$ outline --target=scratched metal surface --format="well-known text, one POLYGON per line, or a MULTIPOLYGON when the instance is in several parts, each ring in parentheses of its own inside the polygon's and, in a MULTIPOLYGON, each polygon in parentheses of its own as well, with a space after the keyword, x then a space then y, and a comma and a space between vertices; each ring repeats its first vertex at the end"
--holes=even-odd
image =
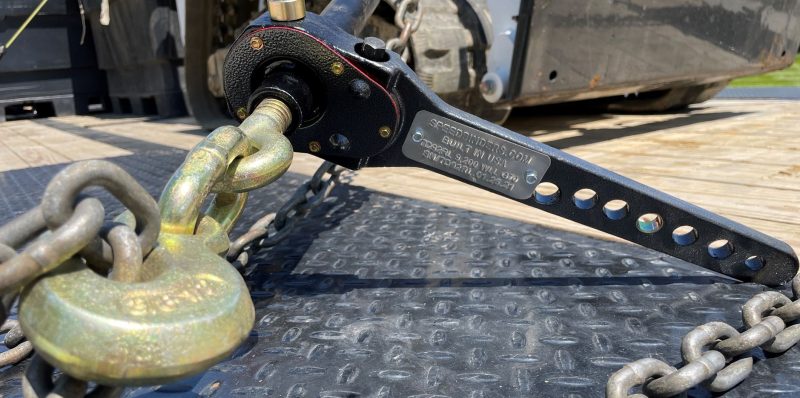
MULTIPOLYGON (((680 338, 695 325, 717 319, 741 326, 739 306, 763 286, 734 283, 700 268, 638 247, 602 241, 532 225, 350 187, 336 189, 332 197, 308 220, 301 222, 287 241, 259 255, 246 275, 257 310, 256 325, 248 340, 229 359, 198 376, 167 386, 129 389, 128 397, 268 396, 281 397, 456 397, 602 396, 608 375, 630 360, 651 356, 678 366, 680 338)), ((156 196, 185 153, 85 129, 75 132, 134 151, 137 155, 112 159, 138 178, 156 196)), ((766 359, 757 349, 754 375, 726 397, 800 395, 800 351, 796 347, 780 357, 766 359)), ((48 180, 62 165, 0 173, 0 223, 35 204, 48 180)), ((277 207, 305 177, 289 174, 272 186, 254 194, 243 224, 277 207)), ((21 366, 0 369, 0 397, 19 397, 21 366)), ((100 195, 113 211, 118 208, 105 194, 100 195)), ((691 396, 709 396, 703 390, 695 389, 691 396)))

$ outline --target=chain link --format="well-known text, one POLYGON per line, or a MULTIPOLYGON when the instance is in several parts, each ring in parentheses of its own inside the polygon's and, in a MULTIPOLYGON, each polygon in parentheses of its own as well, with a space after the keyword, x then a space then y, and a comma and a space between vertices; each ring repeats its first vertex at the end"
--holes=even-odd
POLYGON ((54 397, 63 398, 79 398, 83 397, 92 398, 113 398, 120 397, 124 391, 124 388, 99 385, 95 385, 90 389, 89 383, 85 381, 77 379, 63 373, 54 380, 55 368, 48 363, 38 355, 34 355, 23 377, 22 390, 24 398, 50 398, 54 397))
MULTIPOLYGON (((22 288, 37 277, 55 269, 79 253, 101 273, 108 273, 110 268, 103 263, 108 261, 121 268, 115 274, 125 275, 141 266, 143 253, 151 249, 158 235, 159 217, 156 203, 132 177, 119 167, 107 161, 94 160, 72 164, 61 171, 48 184, 40 205, 19 216, 0 228, 0 333, 4 333, 3 343, 9 350, 0 353, 0 367, 16 364, 30 356, 34 349, 32 343, 26 340, 19 321, 8 318, 12 306, 22 288), (103 186, 130 209, 137 222, 139 235, 129 227, 114 223, 104 224, 105 209, 98 199, 79 195, 88 186, 103 186), (17 253, 15 248, 25 247, 21 253, 17 253)), ((53 393, 65 397, 81 397, 85 395, 87 383, 64 375, 56 385, 52 384, 53 367, 40 359, 33 362, 44 365, 28 368, 29 375, 47 367, 47 375, 34 378, 40 382, 35 389, 28 383, 23 392, 25 397, 43 397, 53 393)), ((109 387, 97 386, 96 392, 116 390, 109 387)), ((120 395, 98 395, 92 392, 93 396, 116 396, 120 395)))
MULTIPOLYGON (((25 340, 19 321, 7 319, 20 290, 38 277, 66 263, 74 267, 84 263, 100 273, 118 282, 142 282, 145 261, 151 251, 160 251, 156 257, 164 258, 163 251, 175 249, 181 245, 173 238, 155 250, 156 241, 163 234, 197 234, 214 254, 228 250, 227 234, 240 215, 249 191, 268 184, 284 174, 293 159, 291 145, 283 134, 291 121, 291 113, 284 103, 268 98, 258 105, 250 116, 238 127, 226 126, 216 130, 191 151, 164 191, 160 207, 134 179, 117 166, 105 161, 89 161, 76 163, 59 172, 48 185, 40 205, 0 227, 0 332, 5 335, 3 342, 9 349, 0 354, 0 367, 15 364, 29 356, 34 350, 32 343, 25 340), (129 210, 119 218, 125 222, 104 223, 105 211, 98 199, 80 196, 89 185, 105 188, 129 210), (199 209, 210 195, 214 195, 210 207, 204 211, 199 209), (70 261, 76 255, 83 261, 70 261)), ((23 394, 27 397, 61 396, 66 397, 93 397, 120 396, 122 388, 97 385, 89 390, 89 383, 63 373, 54 380, 55 367, 36 354, 28 367, 23 383, 23 394)), ((326 172, 320 171, 302 188, 313 193, 308 197, 294 196, 294 205, 279 212, 285 230, 297 214, 304 214, 320 204, 333 185, 332 179, 322 180, 326 172)), ((27 293, 20 316, 25 323, 37 318, 33 311, 40 305, 27 293)), ((117 370, 100 376, 113 381, 117 370)), ((45 285, 37 281, 27 292, 45 285)), ((244 318, 248 307, 243 304, 244 318)), ((237 322, 225 322, 236 327, 237 322)))
POLYGON ((418 30, 421 24, 423 13, 419 5, 419 0, 402 0, 399 4, 396 11, 394 21, 395 25, 400 29, 400 33, 399 37, 388 40, 386 44, 387 49, 399 53, 404 62, 408 62, 410 58, 410 52, 408 44, 412 34, 418 30))
POLYGON ((795 346, 800 340, 800 324, 791 324, 800 319, 800 274, 792 280, 795 302, 779 292, 769 291, 756 294, 742 306, 742 314, 745 330, 740 332, 731 325, 721 322, 712 322, 696 327, 683 338, 681 349, 684 367, 677 369, 657 359, 645 358, 630 363, 610 376, 606 389, 607 398, 636 397, 670 397, 683 393, 696 386, 701 385, 716 393, 728 391, 749 376, 753 367, 753 359, 748 353, 759 346, 765 352, 780 354, 795 346), (629 395, 631 389, 640 385, 644 394, 629 395))
POLYGON ((236 268, 241 269, 245 268, 259 251, 276 245, 285 239, 292 231, 298 220, 306 216, 326 199, 334 187, 340 180, 339 178, 344 169, 326 160, 316 171, 310 180, 301 185, 283 205, 274 213, 270 213, 265 215, 252 224, 249 230, 233 241, 226 257, 236 268))
POLYGON ((26 341, 18 321, 14 320, 6 320, 0 327, 0 334, 6 333, 2 342, 9 350, 0 353, 0 368, 10 365, 17 364, 29 356, 33 350, 32 344, 28 341, 26 341))

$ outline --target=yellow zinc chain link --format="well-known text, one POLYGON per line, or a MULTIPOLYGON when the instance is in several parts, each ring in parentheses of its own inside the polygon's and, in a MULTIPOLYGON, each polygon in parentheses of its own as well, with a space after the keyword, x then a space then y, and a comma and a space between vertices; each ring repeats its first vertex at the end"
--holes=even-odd
POLYGON ((249 334, 255 316, 246 286, 237 271, 222 258, 231 244, 227 235, 240 216, 249 191, 267 185, 284 174, 292 162, 293 148, 284 134, 293 120, 289 108, 280 100, 268 99, 261 102, 239 127, 225 126, 214 131, 191 151, 165 187, 156 213, 155 203, 128 174, 107 161, 78 162, 62 171, 48 187, 41 205, 0 228, 4 232, 0 241, 0 273, 8 276, 0 286, 0 322, 7 346, 15 348, 0 357, 0 362, 10 365, 28 356, 32 347, 38 351, 23 380, 23 394, 27 397, 42 397, 54 394, 73 397, 85 396, 88 380, 103 384, 90 393, 94 396, 117 396, 123 391, 115 386, 165 383, 201 371, 227 355, 249 334), (77 199, 81 191, 91 185, 102 185, 131 209, 100 230, 105 211, 94 198, 77 199), (174 337, 163 344, 147 345, 154 333, 169 332, 174 337), (19 254, 13 249, 49 230, 54 231, 19 254), (20 290, 19 320, 5 321, 20 290), (55 368, 65 374, 53 382, 55 368), (212 194, 214 199, 205 211, 202 207, 212 194), (70 272, 48 273, 57 268, 70 272), (86 323, 96 321, 92 328, 86 329, 86 323), (127 303, 125 297, 141 297, 127 303), (202 341, 214 342, 213 348, 202 341))
POLYGON ((227 233, 239 218, 247 199, 247 192, 266 185, 283 175, 290 165, 293 157, 293 150, 290 142, 283 134, 291 123, 292 115, 287 105, 276 99, 266 99, 260 103, 239 127, 225 126, 214 131, 188 154, 185 161, 168 182, 159 201, 162 221, 161 226, 163 232, 186 234, 196 233, 203 203, 212 193, 216 193, 214 200, 206 213, 219 223, 227 233))

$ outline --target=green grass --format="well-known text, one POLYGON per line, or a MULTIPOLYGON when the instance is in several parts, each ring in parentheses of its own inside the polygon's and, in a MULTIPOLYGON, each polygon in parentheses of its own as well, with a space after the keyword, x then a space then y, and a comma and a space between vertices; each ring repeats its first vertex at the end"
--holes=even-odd
POLYGON ((746 77, 734 80, 730 84, 731 87, 771 87, 794 86, 800 86, 800 55, 798 55, 793 65, 786 69, 761 75, 746 77))

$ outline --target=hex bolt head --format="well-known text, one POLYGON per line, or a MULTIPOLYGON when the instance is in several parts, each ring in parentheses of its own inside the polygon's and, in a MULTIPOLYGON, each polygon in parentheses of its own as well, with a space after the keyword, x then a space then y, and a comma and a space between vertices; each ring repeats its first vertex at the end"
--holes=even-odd
POLYGON ((321 149, 321 145, 320 143, 316 141, 313 141, 309 143, 309 148, 310 152, 315 153, 319 152, 321 149))
POLYGON ((249 42, 250 46, 252 49, 257 51, 263 49, 264 45, 263 41, 260 37, 256 36, 252 36, 254 37, 251 37, 249 42))
POLYGON ((366 37, 362 43, 359 53, 366 58, 370 60, 378 62, 385 61, 387 57, 386 49, 386 45, 384 41, 379 38, 375 37, 366 37))

